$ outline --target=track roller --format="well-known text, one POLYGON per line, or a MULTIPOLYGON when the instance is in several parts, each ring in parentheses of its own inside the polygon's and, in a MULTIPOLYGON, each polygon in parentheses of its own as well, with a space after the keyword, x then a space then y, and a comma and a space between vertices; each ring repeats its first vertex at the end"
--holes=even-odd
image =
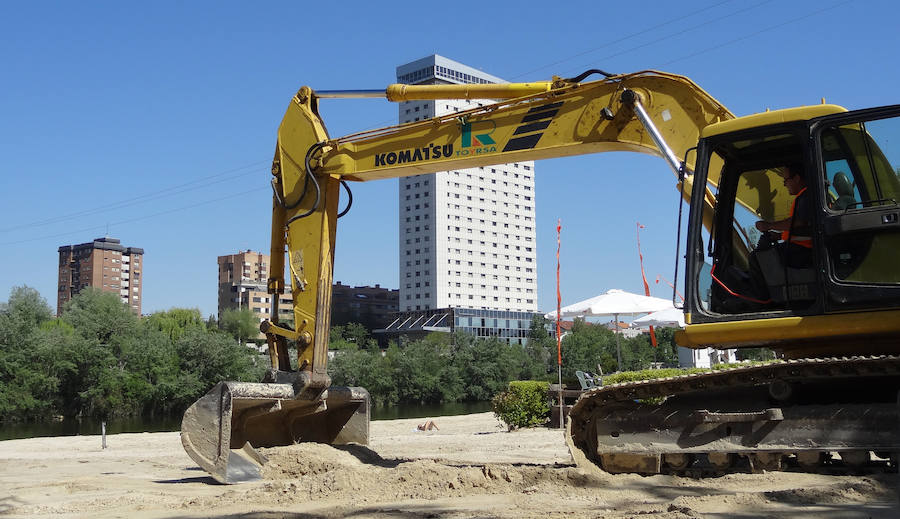
POLYGON ((735 457, 732 453, 711 452, 707 454, 708 462, 717 469, 724 471, 732 467, 734 463, 735 457))
POLYGON ((747 455, 752 473, 760 473, 764 471, 778 471, 782 469, 782 465, 783 453, 777 452, 756 452, 747 455))
POLYGON ((825 458, 825 453, 818 451, 802 451, 795 453, 796 460, 800 466, 806 469, 812 469, 821 465, 825 458))
POLYGON ((675 470, 684 470, 691 464, 694 458, 692 454, 678 453, 671 453, 663 455, 663 461, 667 466, 675 470))

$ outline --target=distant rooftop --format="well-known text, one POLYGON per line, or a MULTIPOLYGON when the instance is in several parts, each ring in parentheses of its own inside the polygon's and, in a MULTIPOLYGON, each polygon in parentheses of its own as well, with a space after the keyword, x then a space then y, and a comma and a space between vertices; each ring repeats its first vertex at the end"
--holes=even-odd
POLYGON ((58 248, 58 252, 73 251, 88 249, 93 249, 110 250, 129 253, 127 254, 144 254, 144 249, 135 247, 126 247, 122 246, 120 240, 109 236, 105 236, 93 240, 93 241, 75 245, 65 245, 58 248))
POLYGON ((508 83, 505 80, 442 56, 435 54, 430 56, 396 67, 397 81, 406 84, 428 83, 437 80, 455 84, 478 83, 508 83))

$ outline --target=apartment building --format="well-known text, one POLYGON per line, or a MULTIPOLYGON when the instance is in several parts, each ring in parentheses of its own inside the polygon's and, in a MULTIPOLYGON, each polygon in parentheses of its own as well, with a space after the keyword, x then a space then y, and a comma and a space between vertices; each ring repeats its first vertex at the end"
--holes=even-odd
MULTIPOLYGON (((247 250, 234 254, 217 257, 218 269, 218 315, 220 319, 226 310, 237 309, 247 309, 259 318, 260 322, 270 317, 274 296, 267 293, 267 284, 269 261, 269 254, 247 250)), ((279 321, 293 323, 293 310, 290 292, 280 295, 279 308, 279 321)))
MULTIPOLYGON (((399 249, 400 317, 383 332, 395 334, 400 323, 425 323, 441 314, 445 329, 469 329, 484 337, 502 337, 511 342, 524 342, 520 326, 537 313, 537 266, 534 162, 526 162, 454 170, 399 178, 399 249), (467 309, 462 312, 448 309, 467 309)), ((433 55, 396 67, 397 80, 401 83, 423 85, 436 84, 505 83, 502 79, 438 55, 433 55)), ((460 112, 489 104, 492 100, 424 100, 399 103, 399 123, 409 123, 460 112)), ((473 144, 481 129, 473 128, 469 144, 473 144)))
POLYGON ((142 300, 143 248, 123 246, 118 238, 102 237, 89 242, 76 245, 65 245, 58 248, 59 258, 57 316, 61 315, 65 304, 76 294, 86 287, 93 287, 104 291, 118 294, 122 302, 127 305, 137 315, 141 314, 142 300))
MULTIPOLYGON (((218 257, 218 312, 220 317, 227 309, 248 309, 262 321, 270 317, 275 295, 267 294, 267 284, 269 261, 269 255, 248 250, 240 253, 218 257)), ((361 324, 370 329, 383 326, 390 321, 390 315, 397 311, 398 291, 382 288, 377 283, 374 287, 342 285, 340 280, 333 285, 332 302, 332 325, 341 325, 353 322, 361 324)), ((279 296, 279 322, 293 323, 294 315, 289 285, 286 293, 279 296)), ((260 333, 260 339, 265 337, 260 333)))
MULTIPOLYGON (((449 307, 524 312, 537 312, 537 266, 534 185, 534 162, 528 162, 454 170, 399 179, 399 253, 400 311, 414 311, 449 307)), ((506 81, 436 54, 397 67, 397 82, 415 84, 492 83, 506 81)), ((406 101, 399 104, 399 122, 405 123, 424 120, 489 104, 491 100, 406 101)))

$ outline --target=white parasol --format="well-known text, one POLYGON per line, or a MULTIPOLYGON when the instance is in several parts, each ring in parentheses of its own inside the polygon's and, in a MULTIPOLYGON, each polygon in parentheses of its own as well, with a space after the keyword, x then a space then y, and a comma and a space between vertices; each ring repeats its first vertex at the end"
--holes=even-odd
MULTIPOLYGON (((602 316, 614 316, 617 332, 620 314, 646 313, 675 308, 670 300, 636 294, 617 289, 611 289, 605 293, 561 308, 559 314, 563 317, 602 316)), ((621 372, 622 364, 618 333, 616 333, 616 340, 618 367, 621 372)), ((544 315, 549 319, 557 320, 557 312, 554 311, 544 315)))

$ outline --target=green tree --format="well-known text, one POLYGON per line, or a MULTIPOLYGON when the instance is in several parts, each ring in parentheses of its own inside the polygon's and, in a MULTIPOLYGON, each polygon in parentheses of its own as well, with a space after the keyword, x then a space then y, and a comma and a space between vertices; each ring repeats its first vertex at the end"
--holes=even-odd
MULTIPOLYGON (((349 349, 337 351, 328 368, 333 384, 343 386, 351 386, 362 387, 368 390, 374 405, 393 405, 399 402, 399 397, 390 359, 379 352, 364 350, 349 349)), ((389 350, 398 348, 393 344, 389 350)))
POLYGON ((334 384, 366 387, 376 404, 417 403, 433 403, 463 401, 486 401, 506 387, 507 383, 519 376, 530 361, 523 347, 519 345, 510 345, 496 339, 483 340, 461 333, 454 335, 435 333, 418 340, 410 341, 402 347, 392 343, 383 355, 377 350, 352 349, 337 351, 328 368, 334 384))
POLYGON ((465 381, 464 400, 479 401, 489 400, 495 395, 506 388, 509 381, 515 379, 519 371, 518 354, 523 351, 518 345, 512 346, 496 339, 483 339, 479 340, 467 334, 457 334, 455 338, 455 349, 453 359, 453 363, 459 371, 459 376, 465 381))
POLYGON ((519 377, 520 380, 549 380, 556 371, 557 361, 557 341, 547 333, 547 327, 552 325, 544 316, 535 316, 532 320, 524 349, 527 363, 519 377))
POLYGON ((58 356, 65 361, 67 368, 61 374, 60 406, 67 416, 88 415, 106 418, 111 416, 134 414, 139 407, 139 396, 131 393, 127 365, 127 351, 134 346, 134 337, 140 330, 139 318, 120 300, 118 294, 106 292, 93 288, 85 288, 65 304, 61 319, 74 328, 74 334, 59 344, 58 356))
POLYGON ((220 317, 220 327, 239 342, 243 344, 258 336, 259 332, 259 319, 248 309, 230 309, 224 311, 220 317))
MULTIPOLYGON (((591 325, 582 319, 576 319, 571 332, 563 338, 561 347, 563 364, 562 369, 562 375, 565 380, 572 381, 576 379, 575 370, 596 372, 599 364, 602 368, 604 373, 610 373, 617 370, 617 353, 614 333, 602 326, 591 325)), ((623 344, 623 362, 626 348, 623 344)))
POLYGON ((370 349, 378 347, 375 341, 371 336, 368 329, 360 323, 355 323, 351 322, 344 326, 344 338, 349 342, 355 343, 359 349, 370 349))
POLYGON ((345 338, 345 327, 342 325, 331 326, 329 337, 329 342, 328 346, 330 350, 335 351, 357 350, 358 346, 355 342, 351 342, 345 338))
POLYGON ((372 338, 367 328, 358 323, 349 323, 345 325, 338 325, 332 326, 330 331, 329 348, 333 350, 362 349, 374 350, 378 348, 376 340, 372 338))
POLYGON ((84 415, 94 415, 105 416, 118 399, 109 393, 115 392, 110 383, 112 377, 106 375, 107 371, 116 371, 118 363, 109 346, 102 343, 95 337, 87 337, 76 328, 76 332, 69 335, 62 334, 56 335, 55 354, 61 360, 59 374, 59 389, 57 397, 58 407, 65 417, 74 417, 84 415))
POLYGON ((143 320, 143 325, 151 327, 164 333, 172 341, 176 341, 189 329, 207 329, 207 324, 203 320, 199 309, 174 308, 163 312, 156 312, 143 320))
POLYGON ((623 370, 628 371, 640 370, 649 368, 651 363, 656 361, 657 349, 653 347, 648 336, 643 335, 627 338, 619 336, 622 352, 623 366, 623 370))
POLYGON ((658 346, 657 354, 656 358, 658 362, 662 362, 668 367, 678 367, 678 347, 675 341, 675 334, 678 329, 671 327, 663 327, 661 328, 655 328, 655 332, 657 340, 658 346))
POLYGON ((409 343, 402 351, 402 357, 395 356, 391 357, 398 383, 398 393, 402 401, 409 402, 434 403, 457 401, 463 394, 458 369, 452 359, 454 347, 448 334, 433 333, 422 339, 409 343))
MULTIPOLYGON (((165 414, 181 410, 191 403, 202 391, 193 374, 179 370, 180 362, 174 343, 168 333, 158 329, 157 324, 145 319, 142 328, 125 349, 123 355, 124 363, 131 375, 128 381, 128 392, 136 396, 138 410, 145 415, 165 414)), ((177 335, 179 339, 189 330, 204 333, 208 333, 203 325, 187 327, 177 335)))
POLYGON ((12 287, 8 302, 8 308, 4 315, 10 324, 14 324, 20 328, 14 331, 25 333, 38 327, 44 322, 52 319, 52 310, 45 300, 36 289, 24 285, 12 287))
POLYGON ((139 318, 122 302, 117 294, 103 291, 89 287, 84 289, 67 302, 63 309, 62 319, 71 325, 82 337, 95 339, 101 343, 117 347, 124 338, 136 332, 139 326, 139 318))
POLYGON ((59 382, 53 371, 57 362, 42 340, 41 327, 51 320, 52 312, 49 306, 35 289, 25 286, 18 286, 11 290, 6 311, 0 314, 0 421, 29 420, 52 413, 54 408, 53 401, 59 382))
POLYGON ((197 385, 191 393, 201 394, 220 381, 232 380, 239 381, 259 381, 266 367, 257 361, 258 356, 255 350, 239 344, 227 334, 189 329, 175 343, 175 350, 180 361, 179 370, 192 376, 185 378, 185 381, 194 381, 197 385))
POLYGON ((84 289, 65 306, 61 326, 47 332, 57 333, 55 357, 60 358, 58 403, 64 414, 72 416, 85 415, 106 417, 170 411, 184 405, 186 400, 199 394, 201 389, 195 378, 179 372, 179 359, 173 343, 190 332, 206 334, 206 328, 197 310, 177 309, 159 313, 142 321, 114 294, 84 289), (65 334, 69 326, 73 332, 65 334))

